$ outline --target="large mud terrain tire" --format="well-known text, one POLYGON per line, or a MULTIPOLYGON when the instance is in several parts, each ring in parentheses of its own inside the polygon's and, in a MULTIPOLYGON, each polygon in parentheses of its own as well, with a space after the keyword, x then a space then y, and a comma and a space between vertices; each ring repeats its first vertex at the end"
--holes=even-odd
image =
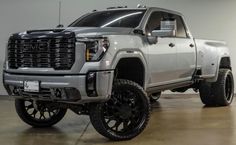
POLYGON ((15 106, 17 114, 18 114, 22 121, 34 127, 40 127, 38 128, 48 127, 52 126, 59 122, 65 115, 67 111, 67 109, 65 109, 59 108, 53 105, 53 103, 50 104, 49 102, 39 101, 35 104, 34 105, 32 100, 15 99, 15 106))
POLYGON ((200 94, 200 96, 203 103, 208 106, 227 106, 231 104, 233 100, 234 94, 234 81, 232 71, 228 69, 220 69, 219 72, 217 81, 213 83, 211 83, 203 81, 200 85, 200 90, 199 88, 200 94))
POLYGON ((143 88, 136 83, 128 80, 116 80, 113 85, 112 95, 110 100, 104 103, 95 104, 91 105, 90 118, 92 124, 97 131, 102 135, 112 140, 118 141, 123 140, 128 140, 133 138, 140 134, 145 128, 149 120, 150 114, 150 106, 149 99, 143 88))

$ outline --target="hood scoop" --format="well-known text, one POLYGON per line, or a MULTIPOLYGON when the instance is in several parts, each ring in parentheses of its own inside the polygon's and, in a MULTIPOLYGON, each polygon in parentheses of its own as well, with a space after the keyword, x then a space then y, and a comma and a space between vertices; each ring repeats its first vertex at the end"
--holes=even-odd
POLYGON ((33 30, 27 31, 27 34, 39 34, 52 33, 59 33, 65 30, 66 29, 45 29, 43 30, 33 30))

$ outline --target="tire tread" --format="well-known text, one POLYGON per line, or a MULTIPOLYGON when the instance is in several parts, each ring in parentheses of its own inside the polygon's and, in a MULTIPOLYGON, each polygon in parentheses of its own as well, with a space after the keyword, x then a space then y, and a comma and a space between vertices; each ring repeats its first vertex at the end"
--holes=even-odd
POLYGON ((116 87, 121 85, 132 86, 134 87, 144 95, 148 104, 148 108, 146 114, 146 119, 143 125, 137 130, 133 133, 128 135, 118 135, 110 132, 106 130, 100 118, 100 116, 98 112, 101 112, 102 108, 102 105, 100 104, 93 104, 91 108, 90 115, 90 119, 92 124, 97 131, 102 135, 110 139, 110 140, 117 141, 128 140, 133 138, 138 135, 144 130, 147 125, 150 118, 150 113, 151 109, 149 100, 146 93, 141 86, 140 87, 137 83, 127 80, 119 79, 114 82, 113 88, 117 88, 116 87))

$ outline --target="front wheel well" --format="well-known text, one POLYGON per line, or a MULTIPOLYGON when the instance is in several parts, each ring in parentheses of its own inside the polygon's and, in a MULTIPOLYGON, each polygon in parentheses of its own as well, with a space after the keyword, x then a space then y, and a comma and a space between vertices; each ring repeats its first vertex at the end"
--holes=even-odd
POLYGON ((115 70, 115 79, 124 79, 132 81, 137 83, 141 86, 144 87, 145 70, 144 66, 142 62, 139 58, 122 58, 118 63, 115 70))

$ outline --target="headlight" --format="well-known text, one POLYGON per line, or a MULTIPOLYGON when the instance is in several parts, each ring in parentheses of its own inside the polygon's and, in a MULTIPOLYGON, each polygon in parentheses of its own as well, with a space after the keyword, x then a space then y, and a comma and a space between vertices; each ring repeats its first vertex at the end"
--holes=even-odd
POLYGON ((106 38, 96 38, 92 39, 86 39, 82 41, 86 44, 86 50, 85 57, 87 62, 99 61, 104 55, 108 49, 110 45, 108 39, 106 38))

